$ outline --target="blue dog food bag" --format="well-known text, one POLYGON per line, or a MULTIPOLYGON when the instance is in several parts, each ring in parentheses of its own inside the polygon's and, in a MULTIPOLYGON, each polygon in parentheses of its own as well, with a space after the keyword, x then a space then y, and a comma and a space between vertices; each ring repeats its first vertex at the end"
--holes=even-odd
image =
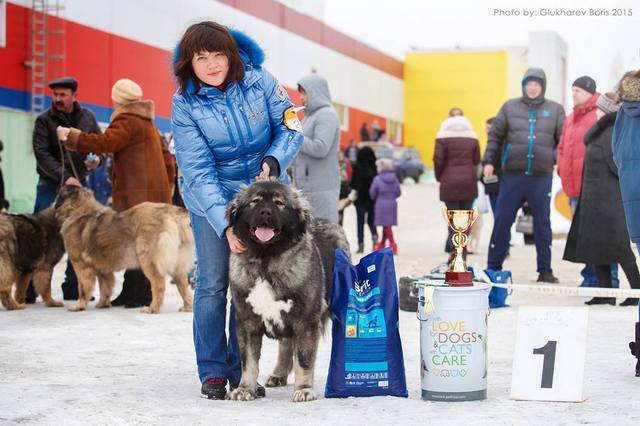
POLYGON ((351 265, 348 256, 340 249, 336 249, 333 277, 333 288, 331 300, 332 320, 332 351, 325 391, 325 397, 330 398, 334 397, 395 396, 408 397, 407 391, 402 349, 399 331, 398 305, 398 296, 392 250, 387 248, 372 253, 362 258, 358 265, 351 265))

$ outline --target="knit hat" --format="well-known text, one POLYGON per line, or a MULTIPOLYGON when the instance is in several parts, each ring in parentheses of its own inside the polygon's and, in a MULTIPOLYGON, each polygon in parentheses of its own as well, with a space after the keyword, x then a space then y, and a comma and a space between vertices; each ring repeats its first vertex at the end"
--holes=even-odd
POLYGON ((573 82, 572 87, 578 87, 592 94, 594 94, 596 90, 596 83, 591 77, 587 76, 583 76, 578 78, 573 82))
POLYGON ((624 74, 618 85, 617 90, 617 94, 618 100, 622 101, 635 102, 640 101, 640 70, 636 71, 630 71, 624 74))
POLYGON ((596 102, 596 106, 600 109, 607 114, 618 111, 620 104, 616 102, 614 93, 609 92, 605 94, 601 94, 598 98, 596 102))
POLYGON ((117 81, 113 86, 111 92, 111 97, 113 101, 119 104, 123 105, 132 102, 141 100, 143 93, 141 87, 135 82, 129 79, 124 78, 117 81))
POLYGON ((380 173, 386 171, 394 171, 395 169, 394 163, 393 160, 386 158, 381 158, 376 161, 376 164, 378 173, 380 173))

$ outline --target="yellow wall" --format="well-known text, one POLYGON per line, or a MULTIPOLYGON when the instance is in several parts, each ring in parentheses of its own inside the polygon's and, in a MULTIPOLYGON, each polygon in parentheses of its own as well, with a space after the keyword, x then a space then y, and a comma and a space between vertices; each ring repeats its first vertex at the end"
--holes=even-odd
POLYGON ((406 56, 404 69, 405 91, 405 145, 416 147, 420 152, 425 165, 429 167, 433 167, 433 152, 436 134, 442 121, 447 118, 449 109, 455 106, 460 107, 472 123, 481 143, 482 151, 486 144, 485 123, 487 118, 495 116, 509 94, 508 87, 510 68, 507 51, 473 51, 469 52, 448 52, 410 53, 406 56))

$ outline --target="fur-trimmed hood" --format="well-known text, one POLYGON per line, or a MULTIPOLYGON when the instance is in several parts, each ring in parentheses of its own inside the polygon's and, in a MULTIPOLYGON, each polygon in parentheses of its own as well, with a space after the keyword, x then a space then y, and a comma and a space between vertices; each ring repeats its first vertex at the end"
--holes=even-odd
MULTIPOLYGON (((241 31, 234 29, 228 28, 229 32, 236 43, 237 44, 240 56, 245 66, 245 71, 249 71, 253 69, 261 69, 263 63, 266 57, 264 51, 256 41, 241 31)), ((174 67, 180 59, 180 40, 174 48, 172 62, 174 67)), ((190 83, 190 90, 194 83, 190 83)))
POLYGON ((110 121, 113 121, 118 115, 123 114, 132 114, 150 120, 154 120, 155 114, 155 109, 154 102, 150 100, 143 101, 136 101, 125 104, 118 108, 112 113, 110 121))
POLYGON ((635 71, 630 71, 624 74, 619 83, 617 89, 617 96, 619 101, 628 102, 636 102, 640 101, 640 70, 635 71))
POLYGON ((452 138, 469 138, 478 139, 477 135, 473 129, 470 121, 465 116, 455 116, 446 119, 442 123, 436 137, 437 139, 452 138))

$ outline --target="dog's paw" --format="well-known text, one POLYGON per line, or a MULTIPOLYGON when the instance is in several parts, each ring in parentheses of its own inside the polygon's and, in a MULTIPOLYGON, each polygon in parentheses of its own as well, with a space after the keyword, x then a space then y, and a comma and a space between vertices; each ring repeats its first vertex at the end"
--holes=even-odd
POLYGON ((143 307, 140 311, 141 313, 152 314, 156 314, 160 311, 159 310, 150 306, 145 306, 147 307, 143 307))
POLYGON ((265 384, 266 387, 279 387, 286 386, 287 382, 287 377, 276 376, 274 375, 270 375, 266 381, 265 384))
POLYGON ((302 402, 313 401, 317 399, 317 398, 316 394, 314 390, 310 388, 302 388, 304 389, 296 390, 294 393, 292 399, 293 402, 302 402))
POLYGON ((111 307, 111 303, 110 300, 107 299, 106 301, 99 301, 95 306, 95 308, 100 309, 109 308, 111 307))
POLYGON ((7 310, 21 310, 26 308, 26 304, 22 303, 14 303, 14 304, 7 306, 7 310))
POLYGON ((192 312, 192 306, 184 306, 180 308, 179 307, 179 312, 192 312))
POLYGON ((247 388, 238 387, 231 392, 230 399, 237 401, 251 401, 256 399, 256 395, 255 390, 247 388))
POLYGON ((69 311, 73 312, 84 311, 86 307, 84 305, 77 303, 68 308, 69 311))
POLYGON ((45 302, 45 305, 48 307, 62 307, 65 305, 61 302, 59 302, 57 301, 53 300, 49 302, 45 302))

